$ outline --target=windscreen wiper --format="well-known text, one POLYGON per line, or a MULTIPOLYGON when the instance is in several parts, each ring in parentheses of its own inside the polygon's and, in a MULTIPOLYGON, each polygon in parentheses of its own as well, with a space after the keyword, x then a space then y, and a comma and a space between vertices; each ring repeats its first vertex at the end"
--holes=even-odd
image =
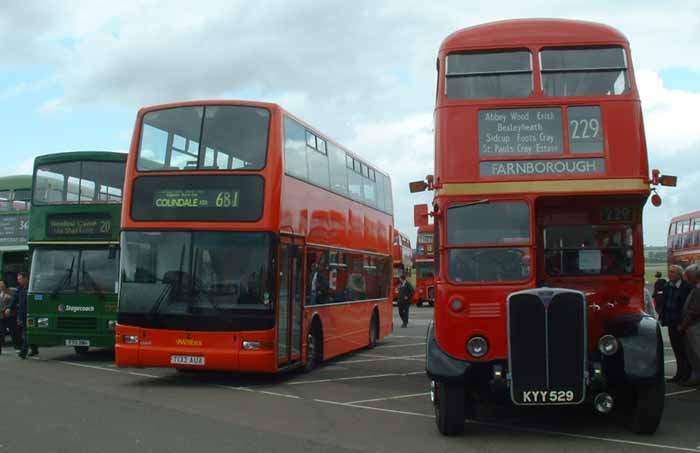
POLYGON ((82 279, 88 282, 100 299, 104 299, 104 293, 96 282, 92 277, 89 272, 90 271, 85 270, 84 260, 82 260, 80 265, 82 272, 82 279))
POLYGON ((460 208, 490 203, 490 200, 486 199, 476 201, 462 204, 451 205, 447 208, 450 209, 460 208))
POLYGON ((68 285, 72 279, 72 275, 74 267, 75 255, 72 258, 71 264, 69 268, 65 270, 66 274, 56 287, 52 290, 51 295, 52 299, 56 297, 58 293, 68 285))
MULTIPOLYGON (((153 306, 150 311, 150 314, 157 314, 162 303, 165 299, 168 294, 174 287, 174 282, 168 281, 163 289, 157 298, 153 306)), ((185 248, 185 244, 183 243, 180 256, 180 260, 178 274, 178 294, 181 289, 182 281, 182 269, 183 265, 185 248)), ((177 299, 177 293, 176 296, 177 299)))

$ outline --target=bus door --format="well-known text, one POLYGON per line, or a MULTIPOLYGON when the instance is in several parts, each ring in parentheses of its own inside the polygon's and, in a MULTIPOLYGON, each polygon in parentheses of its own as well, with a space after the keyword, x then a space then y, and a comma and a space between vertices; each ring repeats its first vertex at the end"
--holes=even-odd
POLYGON ((284 365, 301 360, 302 325, 303 271, 303 245, 301 241, 282 236, 280 245, 279 260, 279 294, 277 314, 277 347, 278 365, 284 365))

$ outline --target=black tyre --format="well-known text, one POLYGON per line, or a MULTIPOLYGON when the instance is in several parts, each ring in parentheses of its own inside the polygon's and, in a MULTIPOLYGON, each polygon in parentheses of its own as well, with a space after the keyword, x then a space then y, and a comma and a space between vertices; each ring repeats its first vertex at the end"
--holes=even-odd
POLYGON ((435 421, 439 432, 443 435, 450 436, 460 434, 464 431, 465 417, 465 390, 463 385, 443 382, 435 381, 434 398, 435 421))
POLYGON ((422 299, 419 299, 417 303, 417 307, 422 307, 424 302, 422 299))
POLYGON ((430 307, 434 307, 434 302, 433 300, 429 300, 429 305, 430 307))
POLYGON ((89 350, 89 347, 87 346, 75 346, 74 349, 76 354, 82 356, 87 354, 89 350))
POLYGON ((309 333, 307 337, 307 360, 304 369, 306 372, 310 372, 318 366, 320 362, 320 336, 319 329, 314 325, 309 333))
POLYGON ((626 422, 631 431, 638 434, 654 434, 659 426, 663 412, 665 400, 665 381, 662 376, 662 379, 657 379, 655 383, 634 384, 631 397, 625 410, 626 422))
POLYGON ((377 314, 375 312, 372 317, 370 324, 368 349, 372 349, 377 346, 379 339, 379 323, 377 314))

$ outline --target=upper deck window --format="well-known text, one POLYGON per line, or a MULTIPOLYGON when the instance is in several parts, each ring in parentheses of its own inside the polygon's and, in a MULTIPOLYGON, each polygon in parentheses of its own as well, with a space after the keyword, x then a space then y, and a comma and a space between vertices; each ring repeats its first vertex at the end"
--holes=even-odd
POLYGON ((447 56, 446 93, 449 99, 487 99, 527 97, 533 92, 532 60, 530 51, 522 50, 517 51, 465 53, 452 54, 447 56))
POLYGON ((125 166, 125 162, 107 161, 73 161, 39 165, 36 169, 35 176, 33 201, 34 205, 47 204, 75 204, 98 203, 121 203, 125 166))
POLYGON ((260 170, 265 166, 270 118, 268 109, 244 106, 223 105, 221 106, 198 106, 173 108, 149 112, 144 115, 140 146, 137 166, 139 171, 216 170, 260 170))
POLYGON ((623 48, 619 47, 605 48, 551 49, 542 50, 540 54, 543 90, 546 96, 583 96, 606 95, 620 95, 630 90, 627 59, 623 48))

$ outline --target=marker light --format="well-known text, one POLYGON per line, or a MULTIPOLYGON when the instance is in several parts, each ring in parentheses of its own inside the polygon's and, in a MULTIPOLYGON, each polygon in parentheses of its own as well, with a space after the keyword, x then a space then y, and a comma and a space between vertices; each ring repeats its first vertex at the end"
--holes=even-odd
POLYGON ((458 298, 454 298, 450 303, 450 308, 455 312, 461 312, 464 308, 464 304, 462 300, 458 298))
POLYGON ((42 328, 48 328, 49 326, 49 319, 47 318, 38 318, 37 321, 37 327, 42 328))
POLYGON ((598 344, 598 348, 601 353, 606 356, 611 356, 615 354, 619 348, 619 342, 614 336, 610 335, 603 335, 599 340, 598 344))
POLYGON ((123 335, 123 342, 126 344, 138 344, 139 340, 139 337, 136 335, 123 335))
POLYGON ((261 345, 260 341, 243 341, 242 345, 244 350, 255 350, 260 349, 261 345))
POLYGON ((27 318, 27 326, 30 327, 34 327, 35 323, 35 322, 34 318, 27 318))
POLYGON ((483 337, 479 336, 475 336, 470 339, 467 344, 467 350, 473 357, 477 358, 481 358, 487 354, 489 349, 487 340, 483 337))

